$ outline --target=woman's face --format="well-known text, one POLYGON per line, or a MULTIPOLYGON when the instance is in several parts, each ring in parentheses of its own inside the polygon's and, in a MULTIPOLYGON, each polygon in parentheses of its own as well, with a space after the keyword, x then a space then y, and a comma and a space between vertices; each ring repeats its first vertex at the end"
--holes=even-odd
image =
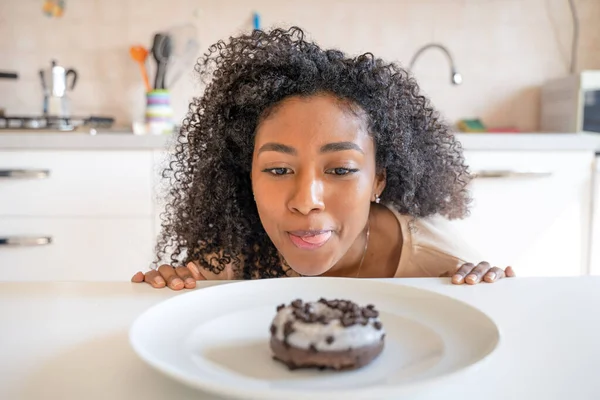
POLYGON ((253 155, 252 172, 252 184, 260 219, 269 237, 290 266, 298 273, 309 276, 320 275, 332 268, 348 251, 353 245, 364 247, 364 240, 357 240, 366 227, 371 202, 383 188, 383 180, 376 177, 375 150, 373 140, 368 134, 364 118, 356 115, 334 97, 327 95, 316 95, 307 98, 291 97, 280 104, 258 125, 253 155))

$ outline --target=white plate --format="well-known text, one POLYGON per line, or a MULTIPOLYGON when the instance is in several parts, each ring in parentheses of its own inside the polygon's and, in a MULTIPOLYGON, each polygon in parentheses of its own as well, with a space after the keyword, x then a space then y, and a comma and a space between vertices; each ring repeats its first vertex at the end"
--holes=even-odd
POLYGON ((174 297, 149 309, 136 320, 130 330, 130 341, 137 354, 149 364, 165 374, 194 387, 223 396, 241 399, 320 399, 335 400, 395 398, 462 372, 488 356, 498 345, 499 331, 491 319, 470 305, 434 292, 393 283, 370 280, 319 277, 315 278, 286 278, 230 283, 201 289, 174 297), (277 305, 300 298, 306 301, 315 301, 322 297, 349 299, 362 305, 373 304, 379 309, 386 334, 384 351, 371 364, 355 371, 341 372, 310 370, 289 371, 286 367, 272 359, 268 343, 270 337, 269 329, 277 305))

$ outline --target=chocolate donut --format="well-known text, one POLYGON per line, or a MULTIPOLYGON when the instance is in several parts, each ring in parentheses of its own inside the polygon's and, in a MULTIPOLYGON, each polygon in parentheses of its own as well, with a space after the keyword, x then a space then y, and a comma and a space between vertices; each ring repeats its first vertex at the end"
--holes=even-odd
POLYGON ((349 300, 327 300, 323 298, 316 302, 304 302, 298 298, 288 305, 283 304, 277 307, 277 313, 270 328, 271 335, 270 344, 274 359, 283 363, 291 370, 301 368, 312 368, 342 370, 358 369, 372 362, 383 350, 385 333, 377 311, 373 305, 362 307, 349 300))

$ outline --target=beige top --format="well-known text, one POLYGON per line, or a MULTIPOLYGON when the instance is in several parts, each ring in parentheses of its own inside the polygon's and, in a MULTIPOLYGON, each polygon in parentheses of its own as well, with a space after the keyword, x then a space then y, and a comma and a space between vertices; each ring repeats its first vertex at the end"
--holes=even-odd
POLYGON ((439 215, 416 219, 399 213, 392 207, 388 207, 397 217, 402 231, 403 243, 399 263, 395 277, 437 277, 454 273, 458 267, 467 262, 476 264, 482 260, 479 254, 465 242, 449 220, 439 215))

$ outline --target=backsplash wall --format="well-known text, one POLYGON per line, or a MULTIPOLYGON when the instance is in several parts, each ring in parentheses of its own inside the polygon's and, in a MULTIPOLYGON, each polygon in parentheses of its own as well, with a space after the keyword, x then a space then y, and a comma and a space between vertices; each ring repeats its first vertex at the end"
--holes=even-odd
MULTIPOLYGON (((433 49, 422 54, 412 71, 435 105, 450 122, 467 117, 480 117, 488 126, 515 126, 524 131, 538 130, 539 106, 539 87, 545 80, 568 74, 572 26, 567 0, 305 0, 301 2, 260 0, 172 0, 164 2, 145 0, 68 0, 63 18, 49 18, 42 14, 42 0, 0 0, 0 70, 16 70, 20 76, 18 81, 0 80, 0 106, 8 114, 40 114, 42 105, 42 91, 37 71, 55 59, 62 65, 78 69, 79 80, 71 96, 73 113, 80 115, 107 115, 116 117, 120 127, 143 118, 144 92, 138 66, 129 58, 128 47, 134 43, 150 46, 153 32, 190 22, 197 27, 202 52, 211 44, 243 30, 251 31, 253 11, 260 12, 263 27, 298 25, 306 30, 310 38, 325 47, 336 47, 354 55, 369 51, 375 55, 407 66, 418 48, 430 42, 439 42, 449 49, 464 80, 461 86, 451 86, 448 62, 440 51, 433 49)), ((600 69, 600 0, 576 0, 581 27, 577 63, 578 69, 600 69)), ((184 116, 191 97, 200 93, 201 87, 190 66, 189 71, 172 89, 176 121, 184 116)))

